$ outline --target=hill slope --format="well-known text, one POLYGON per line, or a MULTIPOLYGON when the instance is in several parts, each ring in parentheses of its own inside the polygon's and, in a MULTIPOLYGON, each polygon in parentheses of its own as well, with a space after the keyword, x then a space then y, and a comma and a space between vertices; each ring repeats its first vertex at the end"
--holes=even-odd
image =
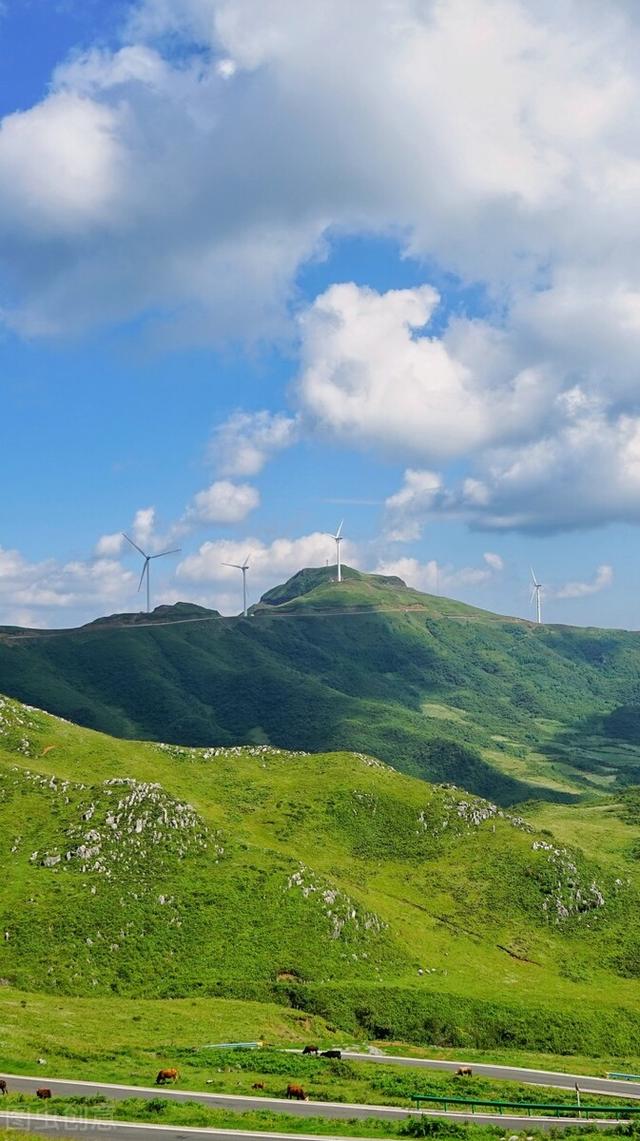
POLYGON ((365 755, 299 755, 258 747, 201 750, 109 739, 3 698, 0 708, 0 964, 2 978, 14 987, 55 993, 163 997, 208 994, 287 1002, 327 1017, 340 1026, 372 1034, 473 1045, 508 1041, 541 1049, 625 1052, 640 1028, 640 919, 637 860, 603 866, 496 806, 448 786, 435 787, 400 774, 365 755))
POLYGON ((302 571, 286 584, 267 593, 248 619, 229 619, 185 605, 159 608, 152 615, 120 616, 69 632, 0 633, 0 690, 91 727, 124 737, 158 738, 195 745, 268 742, 286 748, 318 750, 349 748, 373 753, 401 770, 435 780, 451 780, 507 805, 533 796, 564 801, 581 791, 640 781, 640 636, 627 632, 536 626, 408 589, 400 580, 361 574, 346 568, 344 583, 332 582, 330 568, 302 571))

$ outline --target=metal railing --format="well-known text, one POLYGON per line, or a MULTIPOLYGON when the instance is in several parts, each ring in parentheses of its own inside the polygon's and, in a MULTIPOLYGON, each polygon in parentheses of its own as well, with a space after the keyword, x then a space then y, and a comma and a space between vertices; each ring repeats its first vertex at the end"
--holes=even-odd
POLYGON ((416 1105, 416 1109, 420 1109, 423 1102, 442 1104, 446 1113, 450 1106, 466 1106, 471 1108, 471 1112, 475 1113, 477 1107, 495 1110, 502 1115, 505 1109, 518 1110, 532 1117, 532 1111, 537 1111, 537 1115, 545 1115, 560 1116, 569 1114, 573 1116, 596 1114, 601 1117, 612 1116, 617 1119, 640 1114, 640 1106, 616 1105, 592 1105, 573 1103, 535 1103, 500 1100, 486 1100, 470 1096, 462 1097, 443 1095, 415 1095, 411 1096, 416 1105))

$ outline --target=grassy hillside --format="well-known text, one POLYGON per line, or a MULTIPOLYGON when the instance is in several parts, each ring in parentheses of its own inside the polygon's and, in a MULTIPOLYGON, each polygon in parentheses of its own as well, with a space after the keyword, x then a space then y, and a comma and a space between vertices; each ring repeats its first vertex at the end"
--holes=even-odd
POLYGON ((75 631, 17 637, 15 631, 0 632, 0 690, 83 724, 121 737, 159 739, 199 746, 259 743, 313 751, 349 749, 373 753, 404 772, 434 780, 449 780, 508 805, 532 797, 562 802, 587 791, 640 781, 640 637, 634 633, 537 626, 410 590, 398 579, 367 575, 345 568, 345 582, 333 583, 331 568, 302 571, 283 586, 269 592, 248 619, 226 619, 186 604, 159 608, 151 615, 115 616, 75 631))
POLYGON ((283 1003, 313 1013, 352 1034, 475 1046, 506 1044, 558 1052, 628 1052, 640 1029, 639 995, 640 899, 633 861, 603 863, 508 812, 450 786, 431 786, 401 774, 363 754, 300 755, 265 747, 201 749, 113 740, 4 699, 0 711, 0 977, 14 987, 68 995, 178 997, 206 995, 283 1003))

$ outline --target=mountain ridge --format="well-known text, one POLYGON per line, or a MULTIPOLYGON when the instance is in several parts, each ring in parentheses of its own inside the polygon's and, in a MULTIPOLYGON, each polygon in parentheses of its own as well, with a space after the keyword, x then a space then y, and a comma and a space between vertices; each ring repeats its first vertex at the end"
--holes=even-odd
POLYGON ((630 632, 537 625, 518 618, 503 617, 447 599, 418 593, 397 579, 366 575, 346 567, 344 583, 336 584, 334 568, 307 568, 264 595, 247 617, 226 618, 190 603, 158 608, 150 615, 118 616, 70 631, 21 633, 0 638, 0 689, 16 698, 116 736, 165 740, 197 746, 267 743, 280 747, 318 751, 347 748, 377 755, 400 770, 430 779, 449 780, 506 804, 532 798, 569 801, 616 784, 640 783, 640 636, 630 632))

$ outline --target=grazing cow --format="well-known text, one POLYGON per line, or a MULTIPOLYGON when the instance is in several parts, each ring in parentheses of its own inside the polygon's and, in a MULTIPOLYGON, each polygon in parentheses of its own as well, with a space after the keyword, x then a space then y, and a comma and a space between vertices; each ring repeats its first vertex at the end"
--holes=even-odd
POLYGON ((305 1045, 302 1051, 303 1055, 318 1055, 319 1051, 317 1045, 305 1045))
POLYGON ((296 1084, 288 1084, 286 1094, 287 1099, 295 1099, 301 1101, 307 1101, 307 1096, 301 1086, 296 1084))
POLYGON ((163 1085, 168 1083, 177 1081, 179 1076, 177 1069, 161 1069, 157 1075, 155 1085, 163 1085))
POLYGON ((456 1072, 456 1076, 467 1077, 472 1076, 472 1068, 469 1066, 465 1066, 457 1069, 456 1072))
POLYGON ((0 1079, 0 1093, 5 1096, 8 1092, 6 1080, 2 1079, 0 1079))
POLYGON ((40 1088, 36 1090, 36 1096, 42 1100, 51 1099, 52 1095, 51 1090, 47 1088, 40 1088))
POLYGON ((332 1059, 336 1059, 340 1060, 342 1055, 340 1049, 329 1049, 321 1052, 320 1056, 332 1059))
POLYGON ((263 1082, 254 1082, 251 1088, 254 1090, 264 1090, 265 1088, 265 1083, 263 1082))

